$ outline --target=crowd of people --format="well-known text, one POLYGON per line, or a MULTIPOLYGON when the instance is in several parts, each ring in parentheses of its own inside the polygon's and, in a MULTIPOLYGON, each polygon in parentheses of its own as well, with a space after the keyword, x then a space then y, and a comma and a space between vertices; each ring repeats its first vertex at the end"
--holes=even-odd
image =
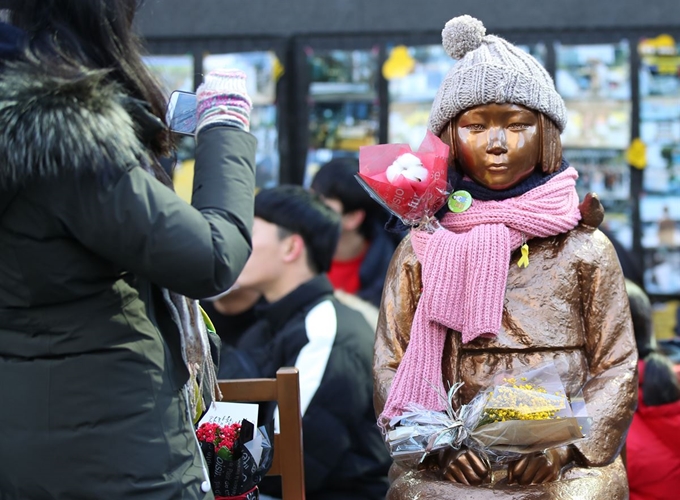
MULTIPOLYGON (((464 230, 450 215, 437 216, 447 230, 435 236, 409 231, 387 215, 356 181, 359 160, 342 157, 322 166, 308 187, 284 185, 255 192, 255 140, 249 133, 251 102, 242 72, 225 69, 209 73, 198 90, 195 165, 190 199, 180 199, 161 160, 172 155, 173 136, 165 122, 166 100, 142 60, 140 40, 132 33, 137 0, 8 0, 0 12, 0 383, 0 500, 126 498, 165 499, 212 499, 195 433, 195 419, 215 394, 216 380, 273 377, 281 366, 299 368, 306 490, 308 500, 366 500, 458 497, 476 486, 493 485, 514 498, 518 488, 564 496, 587 487, 616 496, 629 489, 633 500, 673 498, 680 484, 680 383, 677 370, 654 342, 651 305, 627 252, 596 229, 603 217, 595 197, 581 204, 572 196, 575 171, 562 159, 559 137, 567 116, 549 76, 531 57, 499 37, 485 36, 478 21, 463 15, 446 26, 444 44, 460 62, 443 83, 433 107, 429 128, 450 147, 450 181, 479 199, 464 230), (494 478, 487 464, 471 450, 429 457, 415 470, 395 465, 384 443, 383 429, 412 399, 436 407, 414 383, 466 382, 457 397, 466 403, 497 369, 540 359, 553 359, 574 388, 583 386, 592 405, 593 439, 526 457, 509 466, 507 475, 494 478), (506 155, 519 166, 504 178, 482 172, 483 155, 506 155), (523 137, 514 144, 495 138, 492 145, 479 146, 476 136, 489 123, 523 137), (458 324, 460 304, 487 313, 499 335, 493 336, 486 315, 458 324), (521 245, 533 267, 514 266, 521 245), (482 222, 492 207, 503 207, 492 223, 482 222), (498 216, 507 232, 483 232, 481 226, 498 226, 498 216), (200 308, 211 317, 217 336, 207 330, 200 308), (599 480, 587 475, 589 467, 600 467, 599 480), (540 204, 539 196, 550 196, 551 208, 540 204)), ((281 498, 280 482, 269 477, 260 484, 261 498, 281 498)), ((278 420, 276 404, 260 405, 261 423, 278 420)))

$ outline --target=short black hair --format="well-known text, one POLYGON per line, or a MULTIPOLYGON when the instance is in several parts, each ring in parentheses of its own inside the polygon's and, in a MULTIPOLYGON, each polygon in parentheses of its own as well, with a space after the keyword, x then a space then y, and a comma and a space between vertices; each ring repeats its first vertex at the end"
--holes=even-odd
POLYGON ((652 319, 652 306, 649 298, 645 292, 635 283, 632 280, 626 279, 625 284, 628 297, 636 345, 640 359, 644 359, 655 350, 655 346, 652 319))
POLYGON ((366 239, 371 239, 376 221, 381 214, 379 206, 361 186, 355 177, 359 170, 359 163, 357 159, 349 157, 343 157, 334 159, 323 165, 314 176, 310 188, 325 198, 339 200, 342 204, 344 213, 349 213, 362 209, 366 214, 366 218, 358 230, 366 239))
POLYGON ((642 386, 643 401, 646 406, 659 406, 676 402, 680 400, 680 384, 673 369, 673 365, 669 358, 663 354, 654 352, 645 358, 644 375, 642 386))
POLYGON ((340 234, 340 216, 330 208, 325 205, 319 195, 308 191, 298 185, 282 185, 260 191, 255 198, 255 216, 275 225, 289 234, 297 234, 301 236, 306 246, 308 257, 308 263, 312 271, 318 274, 327 272, 330 268, 340 234))

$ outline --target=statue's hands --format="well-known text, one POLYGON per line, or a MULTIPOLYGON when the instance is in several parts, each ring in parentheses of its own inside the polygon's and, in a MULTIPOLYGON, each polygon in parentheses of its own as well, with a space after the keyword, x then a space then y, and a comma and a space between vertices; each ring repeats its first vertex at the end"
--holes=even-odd
POLYGON ((560 472, 564 466, 573 461, 573 453, 569 447, 565 446, 560 448, 550 449, 544 452, 528 455, 517 461, 511 463, 508 467, 508 484, 516 483, 521 485, 538 484, 554 481, 559 478, 560 472))
POLYGON ((490 474, 490 470, 487 464, 474 452, 470 450, 459 450, 449 449, 440 454, 440 469, 444 478, 457 483, 475 486, 480 485, 486 481, 490 474))

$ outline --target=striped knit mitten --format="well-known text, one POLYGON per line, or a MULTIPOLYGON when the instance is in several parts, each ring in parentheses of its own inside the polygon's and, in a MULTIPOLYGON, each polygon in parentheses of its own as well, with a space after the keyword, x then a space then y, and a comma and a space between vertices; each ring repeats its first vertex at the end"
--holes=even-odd
POLYGON ((209 73, 206 77, 204 83, 197 88, 197 115, 198 119, 197 134, 203 129, 214 126, 224 125, 233 126, 248 131, 252 102, 246 91, 246 75, 242 71, 221 69, 209 73))

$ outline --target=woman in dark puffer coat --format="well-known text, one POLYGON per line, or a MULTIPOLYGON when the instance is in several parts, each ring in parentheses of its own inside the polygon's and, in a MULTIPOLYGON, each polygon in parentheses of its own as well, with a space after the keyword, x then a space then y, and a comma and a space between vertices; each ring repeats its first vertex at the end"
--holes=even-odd
POLYGON ((203 382, 208 393, 215 370, 209 360, 205 330, 193 299, 214 295, 230 287, 249 256, 253 204, 255 139, 247 132, 250 106, 242 75, 226 72, 206 79, 212 90, 199 89, 198 98, 210 116, 199 123, 193 207, 177 198, 156 158, 169 152, 169 134, 163 122, 165 100, 143 64, 131 28, 137 0, 9 0, 9 24, 0 24, 0 235, 0 500, 84 499, 213 499, 205 490, 203 470, 192 427, 191 410, 198 403, 192 382, 203 382), (223 106, 210 108, 207 96, 223 106))

